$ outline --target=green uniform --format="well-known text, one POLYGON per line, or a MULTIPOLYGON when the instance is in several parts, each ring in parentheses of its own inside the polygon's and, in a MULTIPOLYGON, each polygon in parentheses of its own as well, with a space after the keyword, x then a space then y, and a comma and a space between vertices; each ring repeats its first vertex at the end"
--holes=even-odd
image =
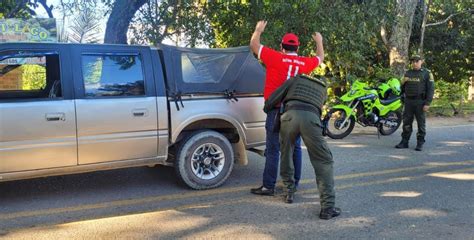
POLYGON ((418 70, 413 69, 406 72, 402 82, 402 93, 404 96, 403 124, 402 141, 408 142, 412 133, 412 126, 415 116, 418 126, 417 140, 420 144, 425 142, 426 128, 426 123, 425 114, 423 110, 423 105, 430 105, 434 94, 434 81, 432 73, 426 69, 422 68, 418 70))
POLYGON ((332 154, 322 134, 321 113, 321 108, 327 97, 326 86, 326 82, 304 75, 300 75, 286 81, 283 85, 274 92, 265 103, 264 111, 267 112, 282 102, 284 111, 281 117, 280 139, 281 153, 280 174, 285 185, 290 193, 295 191, 294 169, 292 158, 294 146, 297 136, 300 134, 308 150, 311 163, 315 172, 317 185, 320 193, 321 209, 334 207, 335 203, 335 196, 333 170, 333 161, 332 154))

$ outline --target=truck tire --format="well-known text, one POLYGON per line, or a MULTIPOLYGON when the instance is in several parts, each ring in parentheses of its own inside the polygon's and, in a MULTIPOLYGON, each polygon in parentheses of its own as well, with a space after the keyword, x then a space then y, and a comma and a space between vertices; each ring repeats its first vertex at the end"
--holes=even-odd
POLYGON ((180 181, 189 187, 198 190, 214 188, 222 185, 229 176, 232 171, 234 163, 234 156, 231 144, 228 139, 218 132, 210 130, 205 130, 192 133, 181 142, 177 150, 177 156, 175 162, 175 170, 180 181))

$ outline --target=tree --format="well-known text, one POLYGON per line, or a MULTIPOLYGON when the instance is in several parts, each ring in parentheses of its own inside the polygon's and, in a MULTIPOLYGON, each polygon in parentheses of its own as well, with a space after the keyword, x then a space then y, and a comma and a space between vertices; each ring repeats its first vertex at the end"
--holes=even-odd
POLYGON ((428 14, 430 6, 432 2, 432 0, 428 0, 428 3, 425 3, 425 1, 422 1, 422 9, 423 9, 422 13, 423 15, 421 27, 421 34, 420 41, 417 53, 423 56, 424 33, 425 35, 426 23, 428 18, 428 14))
MULTIPOLYGON (((430 14, 430 6, 433 5, 433 0, 428 0, 428 4, 423 1, 422 2, 422 8, 423 6, 422 17, 423 19, 421 24, 419 44, 418 50, 417 52, 421 55, 423 55, 424 38, 425 34, 426 27, 433 27, 446 24, 449 24, 452 19, 461 14, 469 16, 469 13, 471 16, 474 12, 474 9, 470 8, 466 9, 467 6, 461 7, 463 3, 458 3, 458 9, 454 10, 458 12, 454 12, 449 14, 445 14, 445 18, 436 22, 427 23, 429 12, 430 14)), ((440 11, 446 10, 450 10, 453 8, 445 6, 443 9, 438 8, 437 11, 442 10, 440 11)), ((449 1, 448 3, 443 5, 449 5, 449 1)), ((439 2, 435 2, 438 4, 439 6, 439 2)), ((415 34, 416 36, 416 31, 415 34)))
POLYGON ((390 33, 388 34, 384 26, 382 26, 381 35, 384 42, 389 52, 390 66, 394 74, 398 76, 402 76, 405 70, 406 63, 408 62, 409 44, 413 23, 413 18, 417 4, 418 4, 418 0, 396 0, 393 15, 396 17, 390 33), (387 39, 387 34, 389 36, 387 39))
POLYGON ((12 0, 2 0, 4 1, 0 1, 0 18, 26 18, 30 16, 35 13, 28 7, 27 2, 27 0, 20 1, 12 0))
POLYGON ((316 31, 322 32, 326 50, 325 65, 318 69, 318 74, 325 75, 331 78, 334 84, 345 84, 346 79, 354 75, 364 77, 377 73, 374 68, 387 62, 382 42, 377 33, 380 23, 388 8, 388 3, 376 1, 346 1, 342 0, 302 1, 254 1, 246 2, 210 1, 206 7, 211 26, 216 37, 214 46, 221 47, 227 47, 247 45, 256 23, 259 19, 266 19, 269 23, 262 38, 263 44, 279 50, 281 38, 286 32, 293 32, 298 35, 302 44, 299 50, 300 54, 307 55, 314 54, 315 45, 310 35, 316 31))
POLYGON ((44 9, 48 15, 49 18, 54 18, 52 11, 53 9, 53 5, 49 5, 48 7, 47 0, 35 0, 32 4, 36 9, 39 3, 44 9))
POLYGON ((139 9, 130 26, 130 42, 142 44, 158 44, 167 38, 172 38, 178 44, 189 46, 193 47, 200 43, 208 43, 212 41, 212 32, 210 31, 207 17, 204 13, 202 4, 196 1, 184 1, 184 2, 172 0, 152 0, 139 9))
POLYGON ((427 65, 431 68, 434 73, 436 80, 442 80, 450 82, 467 81, 472 74, 473 69, 472 58, 473 60, 474 31, 472 27, 474 23, 472 4, 466 1, 455 2, 431 0, 429 7, 429 11, 427 12, 425 34, 419 26, 423 23, 415 23, 411 44, 412 52, 418 50, 425 53, 425 58, 427 65))
POLYGON ((99 42, 100 26, 100 19, 94 10, 85 6, 79 13, 72 21, 72 26, 71 24, 69 34, 69 38, 72 42, 81 43, 95 43, 99 42))
POLYGON ((47 0, 2 0, 0 3, 0 17, 7 18, 28 18, 36 15, 35 9, 41 5, 47 13, 50 18, 54 18, 52 11, 54 6, 47 4, 47 0))
POLYGON ((75 10, 77 4, 76 0, 60 0, 59 5, 56 7, 59 9, 61 18, 57 18, 58 37, 58 41, 61 42, 68 42, 69 40, 69 36, 68 32, 66 28, 66 23, 69 18, 74 14, 74 8, 75 10))
POLYGON ((146 0, 117 0, 111 5, 110 0, 106 2, 113 7, 107 22, 104 40, 104 43, 116 43, 127 44, 127 34, 128 28, 133 17, 137 11, 141 7, 148 1, 146 0))

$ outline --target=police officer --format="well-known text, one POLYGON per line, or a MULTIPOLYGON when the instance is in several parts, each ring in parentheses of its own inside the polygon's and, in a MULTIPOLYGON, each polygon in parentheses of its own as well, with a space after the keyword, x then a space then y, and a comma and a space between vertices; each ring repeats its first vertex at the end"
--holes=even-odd
POLYGON ((418 126, 416 151, 422 151, 423 145, 425 141, 426 129, 426 123, 425 112, 427 112, 432 101, 434 93, 434 79, 432 74, 428 69, 422 68, 423 61, 422 57, 418 55, 414 55, 410 60, 412 65, 412 69, 406 72, 402 81, 402 98, 404 99, 403 126, 402 139, 400 143, 395 146, 397 148, 407 148, 409 147, 408 143, 412 132, 412 124, 415 116, 418 126))
POLYGON ((280 103, 282 104, 282 110, 280 134, 281 157, 280 172, 281 177, 287 189, 287 193, 285 199, 285 203, 293 203, 295 190, 294 168, 292 158, 295 142, 298 136, 301 136, 304 141, 309 153, 310 160, 316 175, 316 180, 320 196, 321 211, 319 217, 326 220, 340 215, 341 210, 335 207, 335 196, 333 170, 333 159, 332 154, 322 134, 321 113, 321 108, 327 97, 326 87, 326 83, 320 79, 312 78, 306 75, 299 75, 288 80, 271 95, 265 103, 264 111, 268 112, 280 103))

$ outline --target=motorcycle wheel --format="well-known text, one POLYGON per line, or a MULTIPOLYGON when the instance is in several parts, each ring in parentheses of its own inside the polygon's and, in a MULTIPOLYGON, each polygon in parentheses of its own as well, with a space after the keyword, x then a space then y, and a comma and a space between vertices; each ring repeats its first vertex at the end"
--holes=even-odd
POLYGON ((341 139, 345 137, 351 133, 354 127, 355 123, 354 117, 350 117, 342 127, 342 124, 346 118, 346 114, 344 110, 340 109, 332 109, 328 114, 326 133, 330 138, 335 139, 341 139))
POLYGON ((390 135, 394 133, 400 126, 402 121, 402 115, 400 111, 391 111, 382 119, 386 121, 385 122, 380 124, 378 128, 379 131, 381 135, 390 135))

